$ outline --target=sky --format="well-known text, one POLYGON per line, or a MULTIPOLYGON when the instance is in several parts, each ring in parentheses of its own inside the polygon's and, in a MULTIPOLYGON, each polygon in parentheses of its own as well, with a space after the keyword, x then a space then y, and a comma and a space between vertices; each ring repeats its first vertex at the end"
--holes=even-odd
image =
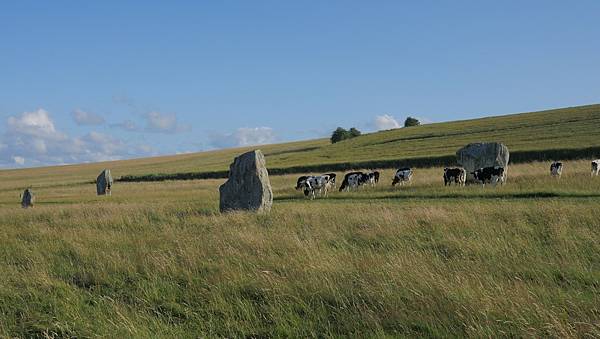
POLYGON ((588 104, 600 103, 600 1, 555 2, 545 1, 109 1, 37 1, 19 0, 0 3, 0 169, 98 161, 202 151, 230 147, 327 137, 337 126, 356 127, 364 132, 401 127, 406 116, 416 116, 424 122, 436 122, 588 104))

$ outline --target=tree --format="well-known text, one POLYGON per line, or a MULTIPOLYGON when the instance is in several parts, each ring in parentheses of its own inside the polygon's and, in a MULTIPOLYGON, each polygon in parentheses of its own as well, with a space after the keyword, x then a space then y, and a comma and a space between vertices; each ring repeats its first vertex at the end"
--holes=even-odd
POLYGON ((420 125, 420 121, 418 119, 408 116, 410 117, 406 118, 404 125, 404 127, 418 126, 420 125))
POLYGON ((349 131, 350 137, 351 138, 356 137, 361 135, 361 132, 355 128, 353 126, 352 129, 351 127, 349 131))
POLYGON ((338 127, 332 134, 331 138, 330 139, 332 144, 335 143, 336 143, 345 139, 347 139, 349 132, 343 128, 342 127, 338 127))
POLYGON ((330 137, 331 143, 336 143, 340 141, 348 139, 362 135, 361 134, 361 133, 358 129, 354 128, 354 127, 349 130, 347 130, 341 127, 338 127, 332 134, 331 139, 330 137))

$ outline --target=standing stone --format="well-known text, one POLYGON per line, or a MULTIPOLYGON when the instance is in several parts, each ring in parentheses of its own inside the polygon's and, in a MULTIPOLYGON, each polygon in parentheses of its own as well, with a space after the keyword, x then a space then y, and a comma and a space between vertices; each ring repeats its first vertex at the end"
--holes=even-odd
POLYGON ((467 172, 467 182, 474 182, 473 172, 478 169, 488 167, 499 166, 505 168, 505 176, 508 168, 509 158, 510 154, 508 149, 504 144, 493 142, 489 143, 472 143, 458 150, 456 154, 458 164, 465 168, 467 172))
POLYGON ((113 183, 113 179, 111 175, 111 173, 109 169, 104 169, 97 178, 96 180, 97 190, 97 195, 111 195, 111 190, 113 183))
POLYGON ((223 212, 235 210, 248 210, 262 212, 266 212, 270 211, 272 205, 273 195, 265 162, 265 158, 260 150, 250 151, 235 158, 234 162, 230 165, 230 169, 228 179, 219 189, 220 193, 220 211, 223 212))
POLYGON ((21 202, 22 208, 27 208, 32 207, 34 206, 35 198, 35 197, 32 191, 28 188, 23 192, 22 196, 22 200, 21 202))

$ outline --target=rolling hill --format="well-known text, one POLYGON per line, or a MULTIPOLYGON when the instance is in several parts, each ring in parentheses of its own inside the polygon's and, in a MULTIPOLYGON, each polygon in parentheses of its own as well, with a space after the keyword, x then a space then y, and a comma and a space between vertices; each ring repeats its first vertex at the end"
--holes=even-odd
POLYGON ((0 171, 0 189, 6 185, 47 185, 50 180, 57 185, 93 180, 98 171, 106 167, 111 168, 115 176, 128 178, 132 181, 142 181, 172 179, 218 178, 226 176, 228 167, 234 157, 242 152, 259 147, 266 156, 271 174, 277 174, 373 167, 389 168, 404 164, 424 167, 451 163, 457 149, 471 142, 494 141, 505 143, 511 151, 512 162, 552 159, 573 159, 600 156, 600 105, 591 105, 468 120, 429 124, 415 127, 397 129, 367 134, 331 145, 328 139, 321 139, 251 147, 236 148, 189 154, 66 166, 0 171))

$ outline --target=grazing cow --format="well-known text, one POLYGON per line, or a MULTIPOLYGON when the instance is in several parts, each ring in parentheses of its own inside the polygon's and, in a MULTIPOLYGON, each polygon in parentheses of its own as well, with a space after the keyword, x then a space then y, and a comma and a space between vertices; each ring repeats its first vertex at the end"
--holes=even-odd
POLYGON ((394 186, 399 183, 402 185, 405 183, 410 183, 410 182, 412 178, 413 172, 411 168, 402 168, 398 169, 394 177, 392 184, 392 186, 394 186))
POLYGON ((477 181, 480 181, 484 187, 486 182, 492 183, 495 186, 499 181, 502 185, 504 182, 504 178, 505 172, 503 167, 489 167, 481 168, 472 173, 477 181))
POLYGON ((311 176, 300 176, 297 181, 297 184, 295 188, 296 190, 300 190, 303 186, 303 183, 311 176))
POLYGON ((445 186, 450 185, 454 181, 455 185, 464 186, 466 182, 466 170, 463 168, 445 168, 443 177, 445 186))
POLYGON ((562 174, 563 168, 563 163, 561 162, 553 162, 550 167, 550 172, 552 177, 553 176, 560 178, 562 174))
POLYGON ((326 175, 321 176, 310 176, 303 181, 301 185, 303 190, 306 197, 310 197, 311 200, 315 198, 317 192, 321 196, 326 197, 328 191, 331 187, 330 177, 326 175))
POLYGON ((351 172, 346 174, 342 183, 339 190, 340 192, 344 190, 348 190, 352 188, 357 188, 365 183, 369 180, 368 174, 366 174, 362 172, 351 172))
POLYGON ((598 159, 591 162, 591 175, 594 176, 598 176, 600 172, 600 159, 598 159))
POLYGON ((331 185, 332 188, 335 188, 336 186, 336 174, 334 173, 327 173, 322 175, 327 176, 329 177, 329 181, 331 185))
POLYGON ((380 174, 378 171, 374 171, 367 174, 368 178, 368 181, 371 185, 373 187, 378 183, 380 174))

